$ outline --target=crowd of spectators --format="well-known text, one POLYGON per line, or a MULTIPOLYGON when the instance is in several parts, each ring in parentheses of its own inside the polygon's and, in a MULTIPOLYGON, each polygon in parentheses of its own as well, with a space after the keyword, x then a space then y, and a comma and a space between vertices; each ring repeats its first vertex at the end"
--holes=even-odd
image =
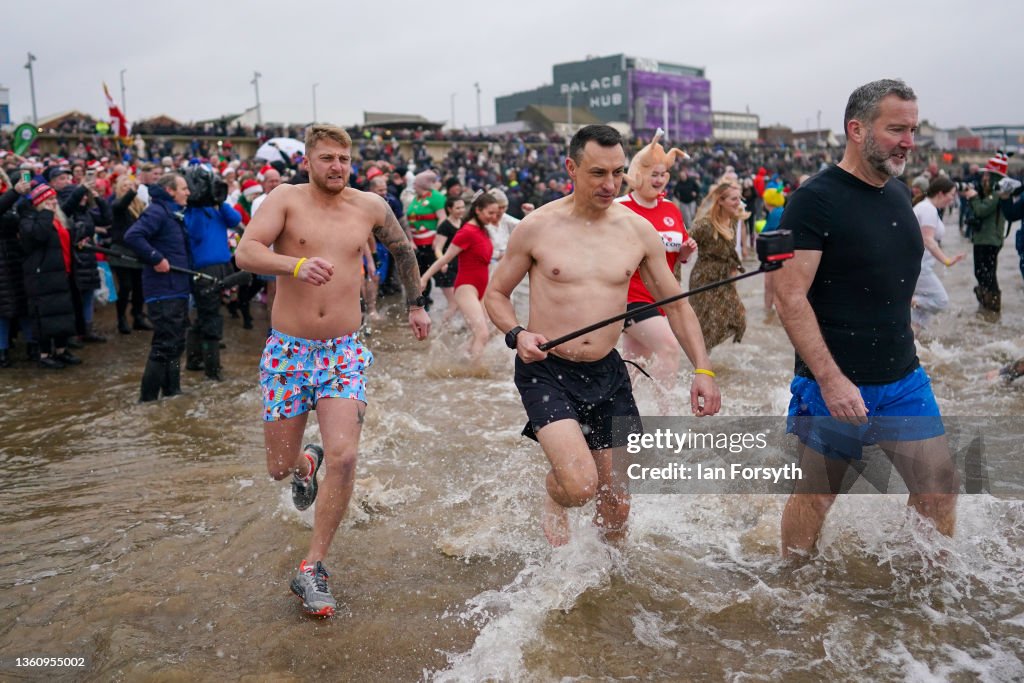
MULTIPOLYGON (((303 138, 302 128, 269 126, 256 130, 231 125, 225 120, 185 126, 149 127, 144 123, 134 126, 146 144, 124 144, 109 135, 94 135, 83 122, 66 121, 58 131, 58 152, 45 155, 31 149, 21 156, 12 153, 10 135, 0 134, 0 164, 8 177, 0 194, 8 194, 1 270, 23 256, 17 250, 19 216, 44 204, 33 204, 29 193, 57 178, 67 178, 74 188, 85 188, 72 199, 68 191, 55 219, 66 223, 76 244, 107 245, 111 214, 124 216, 125 201, 118 212, 115 188, 119 178, 128 177, 140 196, 147 198, 146 186, 168 173, 203 164, 225 180, 229 188, 228 204, 242 216, 243 227, 259 197, 279 182, 302 182, 301 154, 284 155, 273 161, 241 157, 228 139, 219 144, 213 136, 254 135, 261 141, 274 137, 303 138), (193 136, 187 152, 178 151, 165 136, 193 136), (32 177, 28 185, 18 185, 23 171, 32 177)), ((469 202, 478 191, 498 190, 507 202, 507 215, 521 219, 531 206, 541 206, 573 191, 565 167, 565 139, 547 133, 475 135, 462 131, 357 127, 350 129, 354 147, 351 186, 372 191, 370 180, 381 175, 396 208, 407 207, 414 198, 413 181, 415 175, 432 169, 438 186, 449 196, 461 194, 469 202), (437 159, 438 143, 447 143, 447 153, 437 159)), ((766 213, 761 199, 766 184, 788 194, 806 177, 838 160, 829 149, 800 150, 791 147, 706 143, 682 143, 690 158, 677 166, 665 194, 682 207, 685 222, 692 220, 692 210, 718 181, 729 174, 743 188, 750 230, 766 213)), ((3 300, 25 295, 0 283, 1 309, 10 313, 0 321, 0 366, 10 364, 9 337, 22 333, 33 345, 32 325, 17 325, 25 319, 25 306, 3 300)), ((103 335, 91 325, 91 284, 79 274, 74 329, 67 334, 71 349, 80 341, 99 341, 103 335)), ((133 324, 125 322, 125 304, 120 305, 118 331, 126 333, 149 325, 139 310, 137 293, 132 300, 133 324)), ((945 169, 954 180, 970 180, 973 170, 964 165, 945 169)), ((247 302, 253 293, 243 293, 239 305, 248 327, 252 325, 247 302)), ((631 139, 630 154, 646 142, 631 139)), ((65 365, 73 363, 74 355, 64 349, 65 365)), ((40 349, 30 344, 29 351, 38 362, 40 349)), ((382 282, 382 295, 395 290, 382 282)), ((908 181, 920 172, 923 163, 908 176, 908 181)))

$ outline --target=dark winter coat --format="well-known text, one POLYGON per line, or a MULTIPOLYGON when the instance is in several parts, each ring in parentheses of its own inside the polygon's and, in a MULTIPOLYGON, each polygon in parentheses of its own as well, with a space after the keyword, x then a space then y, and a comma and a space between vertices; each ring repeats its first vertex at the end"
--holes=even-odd
POLYGON ((71 294, 70 275, 66 270, 58 233, 54 225, 54 212, 47 210, 36 211, 28 207, 21 217, 19 225, 22 245, 25 252, 23 267, 28 313, 39 339, 73 335, 75 331, 75 314, 71 294))
MULTIPOLYGON (((140 260, 148 266, 154 266, 166 257, 170 265, 185 268, 192 268, 188 247, 188 239, 184 224, 184 208, 174 202, 170 195, 160 185, 150 185, 151 204, 125 234, 125 244, 137 254, 140 260)), ((147 302, 178 298, 189 298, 191 277, 187 274, 175 272, 158 273, 151 267, 145 267, 142 274, 144 298, 147 302)))
POLYGON ((127 192, 120 198, 111 198, 112 223, 109 234, 112 250, 117 251, 124 251, 133 256, 131 260, 120 259, 116 257, 107 257, 111 267, 120 267, 139 268, 139 263, 134 258, 134 253, 125 245, 124 238, 126 232, 137 219, 130 213, 129 208, 137 195, 136 190, 132 189, 127 192))
POLYGON ((673 190, 673 195, 681 204, 689 204, 697 201, 700 194, 700 188, 696 178, 689 176, 677 183, 673 190))
POLYGON ((83 292, 99 289, 101 285, 95 252, 77 248, 78 244, 84 240, 92 245, 96 233, 95 226, 109 226, 111 222, 109 205, 101 198, 96 199, 95 208, 81 202, 87 191, 84 186, 69 185, 58 192, 58 200, 70 224, 68 228, 71 234, 73 261, 72 269, 75 283, 79 290, 83 292))
POLYGON ((19 240, 19 219, 14 207, 21 196, 12 188, 0 196, 0 318, 11 318, 25 314, 26 308, 23 273, 24 252, 19 240))
POLYGON ((111 198, 112 224, 109 236, 113 244, 124 244, 124 235, 137 218, 130 213, 129 208, 137 195, 137 191, 133 189, 129 189, 121 198, 111 198))

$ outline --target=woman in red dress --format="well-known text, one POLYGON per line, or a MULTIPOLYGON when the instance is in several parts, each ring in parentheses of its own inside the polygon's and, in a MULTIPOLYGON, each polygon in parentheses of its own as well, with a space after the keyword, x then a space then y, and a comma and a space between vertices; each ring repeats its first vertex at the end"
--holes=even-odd
POLYGON ((458 257, 458 273, 454 283, 456 304, 472 333, 473 338, 469 348, 469 357, 472 362, 477 363, 490 336, 490 326, 485 312, 480 302, 488 284, 489 265, 493 252, 491 236, 486 226, 497 222, 499 213, 497 200, 489 194, 481 193, 474 200, 467 213, 469 217, 455 235, 442 257, 433 263, 421 277, 421 288, 425 288, 431 277, 452 260, 458 257))

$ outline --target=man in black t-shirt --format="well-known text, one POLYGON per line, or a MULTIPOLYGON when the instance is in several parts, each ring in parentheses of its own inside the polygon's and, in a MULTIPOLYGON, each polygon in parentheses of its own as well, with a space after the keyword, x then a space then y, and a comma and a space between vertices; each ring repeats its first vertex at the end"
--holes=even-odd
POLYGON ((791 264, 774 275, 779 315, 797 353, 788 428, 800 438, 802 479, 787 503, 782 520, 782 552, 786 558, 811 552, 851 460, 860 460, 863 445, 878 444, 902 476, 911 494, 908 502, 947 536, 954 532, 957 481, 929 378, 919 364, 910 323, 910 307, 923 253, 922 235, 911 206, 909 189, 897 178, 903 173, 919 122, 916 95, 902 80, 880 80, 860 87, 851 95, 843 118, 848 141, 842 161, 810 178, 789 199, 780 227, 794 232, 796 254, 791 264))

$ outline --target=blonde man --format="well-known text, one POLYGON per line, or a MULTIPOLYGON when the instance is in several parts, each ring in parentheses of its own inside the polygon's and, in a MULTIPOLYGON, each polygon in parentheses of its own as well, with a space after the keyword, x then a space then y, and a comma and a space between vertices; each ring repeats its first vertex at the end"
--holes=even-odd
POLYGON ((328 572, 322 564, 338 526, 346 511, 353 488, 357 448, 366 408, 364 372, 373 363, 373 356, 355 335, 360 325, 361 252, 371 233, 391 251, 407 295, 408 319, 416 339, 423 340, 429 334, 430 321, 417 294, 419 274, 414 253, 399 222, 383 198, 349 187, 353 144, 344 129, 316 124, 307 131, 305 165, 311 181, 306 185, 280 185, 267 198, 247 228, 236 252, 237 265, 253 273, 278 276, 277 294, 272 311, 272 329, 259 367, 264 399, 264 430, 268 471, 276 481, 291 476, 293 501, 300 510, 310 507, 318 495, 317 473, 323 463, 327 468, 322 484, 329 490, 316 509, 311 546, 290 586, 309 615, 332 616, 338 606, 327 585, 328 572), (309 410, 317 410, 323 446, 301 445, 309 410))

